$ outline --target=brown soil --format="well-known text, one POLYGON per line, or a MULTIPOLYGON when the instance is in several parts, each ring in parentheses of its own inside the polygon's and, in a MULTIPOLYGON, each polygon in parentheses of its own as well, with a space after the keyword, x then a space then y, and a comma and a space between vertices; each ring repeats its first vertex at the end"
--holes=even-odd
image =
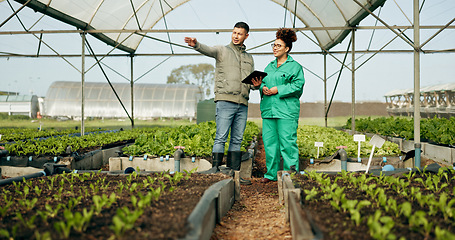
MULTIPOLYGON (((294 175, 293 183, 302 189, 302 207, 306 210, 310 217, 319 228, 325 239, 340 240, 375 239, 369 234, 370 232, 367 223, 367 217, 363 217, 361 222, 357 227, 351 219, 349 212, 338 211, 332 205, 330 200, 324 199, 322 190, 319 190, 317 195, 311 200, 305 200, 306 194, 304 190, 320 189, 320 185, 316 180, 308 178, 308 175, 294 175)), ((396 216, 389 212, 385 212, 384 208, 379 207, 374 204, 378 199, 373 199, 365 192, 341 180, 335 180, 339 175, 328 175, 332 183, 336 182, 339 188, 345 188, 344 192, 346 199, 362 201, 363 200, 372 202, 372 204, 361 209, 361 216, 373 216, 376 210, 380 209, 383 215, 392 217, 394 223, 394 227, 389 235, 394 234, 396 238, 429 240, 435 239, 434 230, 430 233, 425 233, 423 226, 415 227, 411 227, 407 217, 401 216, 396 216)), ((373 180, 367 184, 377 184, 376 188, 383 188, 388 198, 396 200, 397 206, 405 202, 410 202, 412 205, 412 212, 421 211, 425 212, 428 222, 448 231, 453 233, 455 230, 452 219, 444 219, 441 213, 433 215, 429 214, 430 210, 427 206, 420 206, 417 201, 396 192, 391 185, 378 183, 373 180)), ((436 200, 442 192, 435 193, 427 189, 419 183, 411 179, 408 189, 415 188, 420 188, 423 196, 433 194, 436 200)), ((453 195, 452 190, 455 186, 454 182, 449 180, 441 179, 441 183, 447 183, 448 195, 448 199, 452 199, 453 195)), ((425 181, 427 177, 417 174, 413 178, 421 178, 425 181)), ((452 179, 454 173, 448 172, 448 179, 452 179)), ((407 178, 402 176, 395 176, 401 178, 408 183, 407 178)), ((357 176, 365 173, 356 173, 357 176)))
MULTIPOLYGON (((127 184, 127 175, 120 176, 101 174, 94 174, 89 179, 82 181, 78 179, 71 184, 60 175, 55 175, 56 179, 52 182, 46 177, 32 179, 28 193, 25 197, 25 185, 21 182, 21 187, 11 184, 1 188, 3 194, 0 200, 0 206, 4 212, 0 216, 0 229, 6 230, 13 239, 36 239, 40 235, 49 234, 52 239, 64 239, 63 235, 54 229, 54 224, 61 222, 68 222, 63 213, 65 208, 70 206, 70 199, 81 197, 79 203, 74 206, 72 213, 82 213, 85 208, 88 212, 94 206, 93 195, 97 196, 116 194, 115 202, 109 207, 104 207, 101 212, 93 215, 85 231, 79 231, 72 229, 68 239, 109 239, 114 236, 114 232, 110 227, 119 209, 126 207, 132 212, 137 209, 131 201, 133 194, 139 200, 141 196, 146 196, 152 186, 155 190, 165 184, 165 190, 157 200, 152 200, 150 206, 143 208, 143 213, 134 224, 134 228, 116 237, 122 239, 182 239, 186 234, 187 218, 198 202, 206 189, 213 184, 227 178, 224 174, 192 174, 188 180, 183 179, 177 184, 172 185, 167 177, 157 174, 150 177, 157 178, 152 185, 145 187, 140 187, 147 178, 146 176, 139 176, 127 184), (39 212, 49 212, 46 205, 54 209, 60 208, 59 213, 53 217, 48 216, 47 220, 43 220, 39 212), (32 199, 39 199, 31 209, 26 208, 32 199), (138 187, 134 190, 128 189, 126 185, 132 186, 136 183, 138 187), (11 199, 13 204, 8 208, 3 209, 11 199), (123 191, 118 192, 124 182, 125 184, 123 191), (38 195, 35 186, 42 191, 38 195), (51 191, 49 186, 54 186, 51 191), (174 186, 175 190, 169 191, 174 186)), ((3 232, 0 232, 0 239, 8 239, 3 232)))

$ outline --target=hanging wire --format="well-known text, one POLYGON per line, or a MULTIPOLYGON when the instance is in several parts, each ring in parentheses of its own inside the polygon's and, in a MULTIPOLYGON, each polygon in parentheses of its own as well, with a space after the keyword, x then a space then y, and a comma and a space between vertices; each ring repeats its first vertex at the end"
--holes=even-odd
MULTIPOLYGON (((130 120, 130 121, 134 122, 132 118, 126 109, 126 108, 123 103, 116 91, 110 80, 97 58, 87 39, 86 39, 85 43, 87 47, 90 52, 90 54, 94 57, 98 64, 97 64, 100 68, 102 72, 108 83, 113 91, 115 95, 122 107, 125 112, 130 120)), ((130 100, 133 101, 133 99, 130 100)))
MULTIPOLYGON (((372 34, 370 38, 369 44, 368 45, 367 50, 369 50, 371 45, 372 41, 375 31, 375 29, 373 29, 372 34)), ((382 6, 379 8, 378 17, 380 17, 381 9, 382 11, 382 6)), ((374 26, 377 26, 378 20, 377 18, 374 26)))
POLYGON ((284 20, 283 27, 287 26, 286 25, 286 17, 288 8, 287 10, 288 2, 288 0, 286 0, 285 2, 284 9, 285 7, 284 20))
POLYGON ((35 23, 28 28, 28 30, 31 30, 37 23, 41 21, 44 16, 46 16, 44 13, 35 23))
POLYGON ((425 0, 423 0, 423 1, 419 9, 419 12, 420 14, 422 10, 425 2, 425 0))
POLYGON ((297 11, 297 0, 295 0, 295 4, 294 15, 293 28, 295 28, 296 19, 297 11))
POLYGON ((130 0, 130 1, 134 15, 138 26, 139 30, 143 30, 142 29, 139 22, 136 12, 134 5, 132 0, 130 0))
MULTIPOLYGON (((18 14, 18 12, 17 13, 11 4, 9 0, 7 0, 8 4, 13 12, 14 12, 14 15, 18 20, 22 26, 25 31, 28 32, 28 31, 23 23, 17 14, 18 14)), ((23 9, 28 2, 31 2, 29 1, 21 7, 18 11, 19 11, 23 9)))
POLYGON ((352 37, 351 40, 350 40, 347 48, 346 53, 344 57, 343 62, 341 66, 337 80, 333 91, 332 94, 328 107, 326 112, 325 117, 327 117, 333 100, 338 84, 342 73, 343 67, 344 69, 344 64, 346 60, 347 56, 348 55, 350 46, 352 42, 352 37))
POLYGON ((41 45, 43 33, 41 33, 39 39, 38 49, 37 52, 36 57, 40 57, 39 56, 41 45))
POLYGON ((208 25, 204 24, 206 23, 202 21, 200 17, 197 13, 197 12, 193 7, 191 4, 190 0, 187 4, 188 4, 198 19, 200 23, 204 25, 204 26, 208 28, 208 25))
POLYGON ((239 2, 239 0, 236 0, 236 2, 243 14, 246 20, 249 21, 247 15, 243 9, 239 2))
POLYGON ((173 56, 168 56, 168 57, 152 68, 139 77, 135 80, 133 81, 135 82, 137 81, 146 75, 150 72, 152 71, 165 62, 171 58, 173 56))
POLYGON ((397 0, 394 0, 395 3, 399 9, 403 14, 408 21, 412 26, 413 23, 412 22, 404 12, 397 2, 395 1, 397 0))
MULTIPOLYGON (((168 30, 167 22, 165 16, 164 9, 163 11, 162 1, 165 1, 165 2, 171 9, 173 8, 169 6, 169 4, 164 0, 160 0, 159 3, 160 1, 160 5, 162 13, 165 26, 166 30, 168 30)), ((169 42, 171 42, 170 35, 168 31, 167 34, 169 42)), ((170 46, 172 54, 174 54, 173 47, 172 49, 172 44, 170 44, 170 46)))
POLYGON ((115 73, 122 77, 123 78, 128 81, 130 81, 130 79, 129 79, 123 75, 119 72, 117 71, 113 68, 109 66, 103 62, 101 61, 100 63, 106 67, 111 70, 115 73))

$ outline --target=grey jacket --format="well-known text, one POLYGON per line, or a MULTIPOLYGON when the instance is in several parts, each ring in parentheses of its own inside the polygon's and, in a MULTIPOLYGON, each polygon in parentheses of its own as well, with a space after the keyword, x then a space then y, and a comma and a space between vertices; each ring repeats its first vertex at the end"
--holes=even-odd
POLYGON ((254 89, 252 85, 242 83, 241 81, 251 73, 254 69, 254 62, 252 56, 245 51, 245 46, 235 46, 232 42, 228 45, 224 46, 217 46, 211 47, 197 42, 193 49, 205 55, 216 59, 215 78, 215 87, 214 91, 215 95, 215 101, 227 101, 242 104, 248 106, 249 94, 250 89, 254 89))

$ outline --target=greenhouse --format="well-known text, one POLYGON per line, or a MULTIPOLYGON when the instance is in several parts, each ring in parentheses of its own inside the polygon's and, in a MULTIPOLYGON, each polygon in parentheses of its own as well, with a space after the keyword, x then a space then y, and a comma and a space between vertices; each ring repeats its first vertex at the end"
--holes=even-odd
MULTIPOLYGON (((442 117, 450 117, 455 115, 455 83, 450 83, 448 84, 439 84, 420 88, 420 99, 421 115, 424 117, 431 117, 435 116, 442 117)), ((401 90, 394 90, 385 94, 385 98, 387 103, 387 110, 390 115, 397 116, 412 116, 414 111, 413 101, 414 89, 403 89, 401 90)))
POLYGON ((36 118, 39 110, 38 97, 35 95, 0 95, 0 112, 4 113, 8 113, 8 115, 24 115, 28 116, 32 118, 36 118))
MULTIPOLYGON (((195 85, 163 84, 134 84, 133 100, 134 118, 145 119, 166 117, 179 118, 188 118, 193 119, 196 115, 197 103, 203 98, 201 88, 195 85)), ((127 83, 112 83, 113 88, 107 83, 87 82, 84 87, 84 117, 126 118, 128 116, 124 109, 129 113, 131 109, 131 86, 127 83), (116 94, 121 100, 122 104, 118 101, 116 94)), ((53 83, 49 88, 46 95, 45 104, 45 115, 50 117, 65 116, 72 118, 77 117, 81 117, 81 82, 69 82, 59 81, 53 83)))

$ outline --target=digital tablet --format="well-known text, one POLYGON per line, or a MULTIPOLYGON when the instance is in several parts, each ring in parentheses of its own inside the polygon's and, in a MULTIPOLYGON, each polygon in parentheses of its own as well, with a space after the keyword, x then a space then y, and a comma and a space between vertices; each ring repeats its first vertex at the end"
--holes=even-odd
POLYGON ((250 84, 254 84, 252 82, 252 79, 256 77, 260 77, 265 78, 263 77, 267 76, 267 73, 260 71, 254 70, 256 71, 254 71, 248 76, 243 80, 242 79, 242 83, 250 84))

